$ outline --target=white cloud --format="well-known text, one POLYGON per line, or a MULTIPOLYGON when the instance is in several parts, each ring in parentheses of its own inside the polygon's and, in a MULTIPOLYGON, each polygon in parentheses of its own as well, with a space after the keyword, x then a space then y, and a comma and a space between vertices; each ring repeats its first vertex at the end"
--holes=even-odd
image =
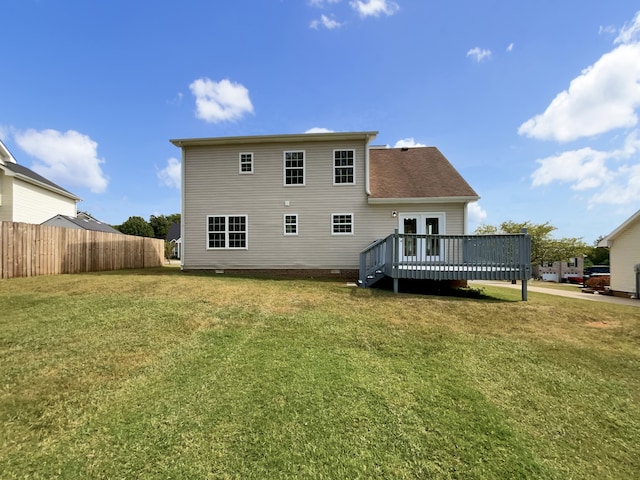
POLYGON ((247 113, 253 113, 253 106, 251 102, 247 88, 240 84, 224 79, 219 82, 215 82, 208 78, 200 78, 191 83, 189 87, 191 91, 196 98, 196 117, 204 120, 210 123, 217 123, 225 121, 234 121, 240 119, 247 113))
POLYGON ((411 137, 399 140, 395 143, 394 148, 402 148, 421 147, 425 147, 426 145, 416 142, 414 138, 412 137, 411 137))
POLYGON ((157 176, 163 185, 170 187, 179 188, 181 187, 181 164, 179 160, 175 158, 169 158, 167 162, 167 166, 157 172, 157 176))
POLYGON ((20 148, 37 159, 39 163, 33 165, 33 170, 54 182, 73 187, 82 187, 89 188, 92 192, 99 193, 106 191, 108 180, 100 166, 105 161, 97 156, 97 143, 88 136, 72 130, 63 133, 52 129, 37 131, 32 128, 25 131, 16 131, 13 137, 20 148))
POLYGON ((626 24, 622 27, 618 36, 614 41, 614 43, 622 43, 624 44, 638 41, 640 38, 640 11, 636 13, 636 14, 630 26, 626 24))
POLYGON ((599 29, 599 34, 605 34, 612 35, 617 33, 617 28, 611 25, 610 25, 608 26, 600 26, 599 29))
POLYGON ((5 140, 9 138, 10 131, 10 127, 5 127, 7 126, 0 125, 0 140, 5 140))
POLYGON ((350 2, 350 5, 359 13, 361 17, 376 16, 383 14, 390 16, 396 13, 399 9, 399 5, 391 0, 357 0, 350 2))
POLYGON ((486 211, 480 206, 478 202, 473 202, 468 204, 468 216, 469 222, 475 225, 479 225, 483 224, 486 220, 488 215, 486 211))
POLYGON ((329 30, 332 30, 341 27, 343 24, 323 14, 318 20, 314 20, 310 23, 310 27, 317 30, 321 26, 329 30))
POLYGON ((491 57, 492 53, 491 51, 486 49, 482 49, 478 47, 474 47, 476 48, 470 49, 465 56, 474 58, 476 62, 480 62, 491 57))
POLYGON ((579 150, 563 152, 559 155, 538 160, 540 167, 531 175, 533 187, 547 185, 556 181, 574 184, 570 187, 575 190, 583 190, 597 187, 606 183, 611 177, 611 173, 606 165, 606 161, 612 157, 612 153, 597 151, 587 147, 579 150))
POLYGON ((333 4, 338 3, 342 0, 309 0, 309 5, 322 8, 327 4, 333 4))
POLYGON ((593 65, 583 71, 581 75, 571 81, 568 89, 558 94, 544 112, 528 120, 520 126, 518 133, 530 137, 543 140, 570 141, 583 137, 593 136, 619 128, 627 128, 635 126, 639 122, 635 110, 640 104, 640 43, 621 45, 603 56, 593 65))
POLYGON ((606 187, 591 197, 589 201, 590 207, 596 204, 625 205, 636 204, 640 203, 640 164, 621 167, 616 173, 612 181, 606 187))
POLYGON ((331 133, 335 131, 326 128, 320 127, 314 127, 310 129, 309 129, 303 133, 311 134, 314 133, 331 133))
POLYGON ((531 175, 533 187, 549 185, 554 182, 569 183, 571 189, 578 191, 595 190, 589 201, 590 206, 597 203, 616 204, 626 204, 640 201, 640 166, 637 162, 637 156, 640 151, 640 141, 638 137, 638 131, 634 131, 626 138, 622 148, 610 151, 600 151, 587 147, 577 150, 564 152, 556 156, 538 160, 539 168, 531 175))
POLYGON ((514 44, 513 42, 509 44, 506 49, 507 52, 512 52, 514 48, 514 44))

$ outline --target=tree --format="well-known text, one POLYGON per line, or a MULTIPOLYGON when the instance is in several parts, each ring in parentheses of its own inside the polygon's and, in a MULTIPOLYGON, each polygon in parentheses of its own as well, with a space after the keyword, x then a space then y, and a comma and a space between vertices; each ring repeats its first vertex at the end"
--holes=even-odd
POLYGON ((585 262, 585 266, 600 265, 608 265, 610 260, 609 259, 609 249, 605 247, 598 247, 598 244, 604 237, 601 236, 595 241, 593 246, 589 248, 589 250, 586 255, 585 262))
POLYGON ((163 215, 156 216, 152 214, 149 219, 149 225, 153 228, 155 238, 164 239, 166 238, 170 225, 170 223, 167 217, 163 215))
POLYGON ((119 231, 125 234, 146 237, 154 237, 154 231, 152 227, 142 217, 136 216, 131 216, 121 225, 117 227, 119 231))
POLYGON ((512 234, 521 233, 524 227, 531 238, 531 261, 533 265, 538 265, 544 262, 565 261, 572 257, 579 257, 589 252, 590 247, 579 238, 570 237, 558 239, 551 238, 551 233, 557 229, 556 227, 547 222, 540 224, 535 224, 529 221, 521 222, 505 221, 500 226, 482 225, 477 228, 475 234, 512 234))

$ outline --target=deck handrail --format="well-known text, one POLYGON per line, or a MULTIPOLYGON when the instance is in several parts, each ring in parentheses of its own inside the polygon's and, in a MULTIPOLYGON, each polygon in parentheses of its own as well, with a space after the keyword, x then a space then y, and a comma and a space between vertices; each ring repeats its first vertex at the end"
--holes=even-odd
MULTIPOLYGON (((366 287, 373 283, 383 274, 395 280, 401 278, 441 280, 522 280, 524 284, 531 276, 531 237, 525 232, 518 234, 465 235, 436 235, 400 233, 396 232, 383 239, 376 240, 360 253, 360 272, 359 285, 366 287)), ((526 288, 523 284, 523 298, 526 297, 526 288)))

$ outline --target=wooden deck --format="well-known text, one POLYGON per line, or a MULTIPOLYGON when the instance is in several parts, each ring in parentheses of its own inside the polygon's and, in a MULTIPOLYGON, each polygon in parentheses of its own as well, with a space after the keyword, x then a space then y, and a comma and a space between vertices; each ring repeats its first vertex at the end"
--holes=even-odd
POLYGON ((480 235, 433 235, 401 234, 396 232, 383 239, 378 240, 367 247, 360 255, 360 263, 359 286, 366 288, 372 285, 382 278, 389 277, 394 280, 394 290, 397 294, 399 279, 456 280, 520 280, 522 284, 522 299, 527 301, 527 280, 531 278, 531 237, 524 232, 520 234, 480 235))

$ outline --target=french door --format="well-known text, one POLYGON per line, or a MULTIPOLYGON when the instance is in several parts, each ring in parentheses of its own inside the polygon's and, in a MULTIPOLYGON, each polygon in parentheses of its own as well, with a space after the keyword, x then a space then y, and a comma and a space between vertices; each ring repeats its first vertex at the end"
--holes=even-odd
POLYGON ((418 235, 434 235, 443 234, 445 229, 443 213, 408 213, 404 214, 399 214, 399 222, 398 231, 402 234, 417 234, 418 236, 401 237, 400 242, 400 247, 401 259, 404 261, 436 261, 440 260, 443 254, 443 247, 442 240, 434 238, 422 238, 418 235))

